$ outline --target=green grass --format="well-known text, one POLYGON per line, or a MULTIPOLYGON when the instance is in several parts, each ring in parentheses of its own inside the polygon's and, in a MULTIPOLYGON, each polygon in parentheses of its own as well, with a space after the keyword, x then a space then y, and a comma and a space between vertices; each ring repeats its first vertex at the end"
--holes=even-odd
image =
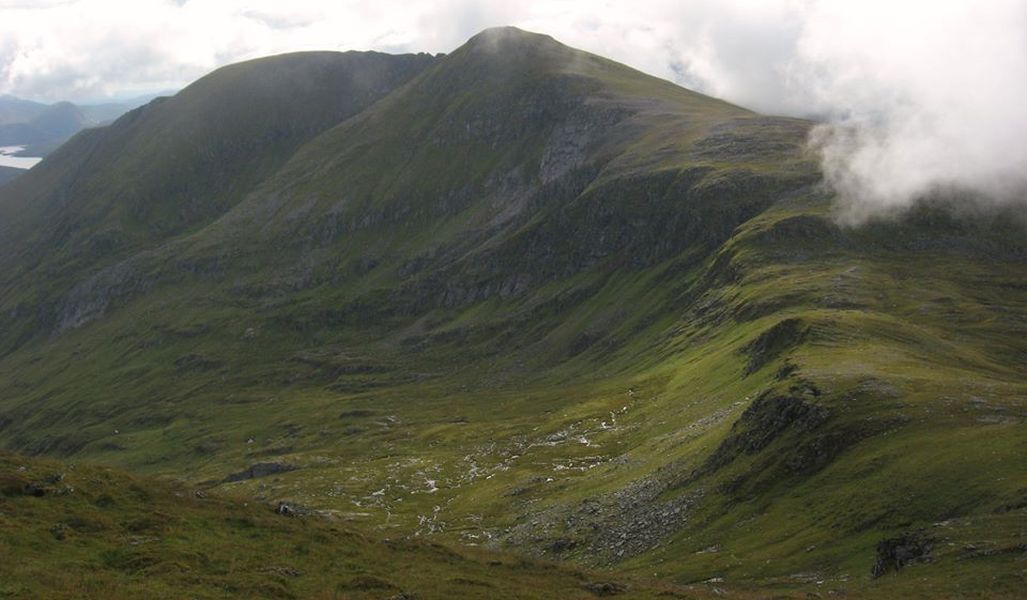
MULTIPOLYGON (((984 518, 951 519, 927 526, 938 548, 932 564, 910 566, 903 574, 870 581, 861 576, 807 571, 763 579, 759 568, 737 582, 695 583, 703 569, 718 572, 715 557, 730 553, 737 562, 740 549, 724 545, 709 553, 709 537, 688 540, 681 545, 693 548, 689 575, 673 575, 680 583, 666 582, 668 550, 657 550, 654 561, 635 575, 614 571, 594 571, 466 546, 456 547, 424 539, 373 536, 361 531, 346 514, 329 512, 292 517, 275 514, 272 505, 234 494, 207 494, 178 483, 135 477, 108 468, 0 454, 0 556, 4 556, 5 576, 0 586, 3 598, 164 597, 375 598, 407 594, 422 598, 475 598, 484 593, 496 598, 591 598, 590 585, 611 581, 621 588, 623 598, 700 598, 730 596, 796 598, 832 590, 857 597, 964 598, 1015 597, 1022 588, 1023 506, 984 518)), ((823 544, 834 559, 824 563, 858 569, 830 537, 811 530, 781 546, 768 534, 766 544, 747 549, 767 571, 768 564, 823 544)), ((769 516, 786 519, 793 513, 787 497, 769 516)))
POLYGON ((485 594, 494 598, 592 598, 588 585, 612 581, 623 587, 628 598, 703 597, 670 584, 660 584, 612 573, 595 573, 527 558, 467 548, 459 549, 423 540, 369 538, 338 518, 310 515, 293 517, 277 515, 270 506, 229 496, 198 495, 193 489, 174 484, 133 477, 105 468, 0 455, 0 556, 4 556, 4 576, 0 584, 0 598, 182 598, 260 597, 265 598, 478 598, 485 594), (41 490, 41 497, 25 493, 27 485, 41 490))

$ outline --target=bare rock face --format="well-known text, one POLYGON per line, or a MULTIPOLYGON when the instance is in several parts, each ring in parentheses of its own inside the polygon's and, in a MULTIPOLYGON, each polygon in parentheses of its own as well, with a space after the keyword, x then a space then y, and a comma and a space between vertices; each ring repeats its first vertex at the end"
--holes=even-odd
POLYGON ((757 371, 766 364, 799 344, 806 335, 808 328, 801 319, 789 318, 781 321, 765 331, 743 348, 743 353, 749 357, 745 370, 745 375, 749 375, 757 371))
POLYGON ((135 268, 138 261, 126 261, 103 269, 92 276, 76 284, 64 297, 57 308, 56 325, 53 332, 59 333, 78 328, 104 316, 110 305, 128 296, 145 292, 152 288, 153 283, 151 279, 143 275, 135 268))
POLYGON ((921 532, 909 532, 894 538, 884 539, 877 544, 876 551, 876 561, 872 568, 871 575, 876 578, 886 574, 891 571, 898 571, 911 564, 930 562, 934 541, 921 532))
POLYGON ((772 394, 768 392, 761 395, 749 406, 732 428, 731 433, 699 469, 692 475, 693 479, 713 473, 732 462, 737 456, 755 454, 770 444, 787 430, 792 429, 803 432, 810 432, 820 427, 831 417, 831 411, 825 406, 814 404, 796 396, 772 394))

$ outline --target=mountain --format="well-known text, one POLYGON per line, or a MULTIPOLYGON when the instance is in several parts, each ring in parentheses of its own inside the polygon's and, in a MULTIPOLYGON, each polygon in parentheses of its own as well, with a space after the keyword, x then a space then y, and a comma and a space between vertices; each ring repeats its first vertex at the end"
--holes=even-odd
POLYGON ((69 102, 63 102, 46 107, 29 120, 25 122, 0 125, 0 145, 5 146, 21 145, 28 146, 34 146, 58 145, 62 141, 86 127, 90 123, 79 108, 69 102))
POLYGON ((724 580, 730 589, 888 597, 956 597, 981 591, 1010 599, 1020 592, 1027 477, 1022 468, 1027 358, 1027 240, 1021 220, 1003 214, 965 215, 928 202, 901 219, 846 229, 832 220, 832 196, 805 144, 810 121, 760 115, 516 28, 487 29, 447 56, 301 53, 219 69, 178 94, 79 135, 29 172, 0 189, 0 444, 18 452, 105 463, 267 501, 353 512, 365 531, 488 545, 684 583, 724 580))
MULTIPOLYGON (((222 214, 285 161, 296 148, 325 129, 349 117, 417 73, 433 60, 429 55, 390 56, 376 53, 337 53, 327 52, 284 55, 225 67, 191 85, 172 98, 157 101, 129 113, 110 126, 82 132, 53 155, 0 192, 2 266, 9 277, 0 284, 16 285, 27 269, 64 271, 68 282, 80 271, 147 249, 168 238, 203 225, 222 214)), ((52 290, 39 290, 46 297, 52 290)))
POLYGON ((47 105, 41 103, 30 101, 7 95, 0 95, 0 126, 15 123, 20 123, 29 121, 45 110, 47 105))

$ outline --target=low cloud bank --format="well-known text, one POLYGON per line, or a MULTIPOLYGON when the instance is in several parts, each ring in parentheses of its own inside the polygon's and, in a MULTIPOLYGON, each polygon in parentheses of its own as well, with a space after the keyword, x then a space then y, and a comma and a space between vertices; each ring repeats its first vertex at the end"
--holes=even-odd
POLYGON ((872 217, 900 213, 918 201, 938 196, 982 207, 1005 206, 1027 207, 1027 111, 1023 107, 1027 91, 1027 2, 994 0, 987 2, 943 2, 924 4, 921 10, 895 10, 903 3, 889 2, 823 6, 812 12, 799 44, 799 56, 824 79, 814 90, 817 102, 832 120, 813 131, 811 143, 820 153, 826 179, 838 193, 838 215, 843 222, 858 223, 872 217))

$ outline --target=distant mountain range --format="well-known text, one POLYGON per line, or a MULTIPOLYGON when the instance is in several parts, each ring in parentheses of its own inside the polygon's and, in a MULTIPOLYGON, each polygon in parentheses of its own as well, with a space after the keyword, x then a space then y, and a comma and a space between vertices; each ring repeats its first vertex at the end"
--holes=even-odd
POLYGON ((152 100, 156 96, 145 96, 121 102, 90 105, 78 105, 68 102, 45 104, 5 95, 0 97, 0 146, 25 146, 24 156, 44 156, 82 129, 108 124, 126 112, 152 100))
POLYGON ((47 489, 30 520, 15 520, 18 537, 12 593, 60 597, 82 580, 112 597, 139 595, 153 581, 179 582, 191 592, 286 597, 547 597, 546 584, 579 598, 613 595, 683 597, 1022 598, 1027 514, 1027 239, 1021 215, 959 212, 932 198, 900 218, 849 228, 833 220, 833 195, 807 145, 810 121, 762 115, 517 28, 488 29, 448 55, 308 52, 264 58, 219 68, 176 94, 133 109, 109 125, 81 130, 33 169, 0 187, 0 446, 23 455, 44 455, 61 463, 0 456, 18 498, 0 506, 0 516, 34 510, 19 490, 47 489), (498 560, 494 578, 477 562, 461 577, 434 565, 465 563, 439 545, 411 550, 423 571, 377 570, 357 588, 328 576, 336 555, 364 568, 405 537, 483 547, 606 568, 607 582, 557 569, 546 576, 529 562, 515 580, 498 560), (194 493, 181 503, 157 481, 77 471, 66 485, 50 475, 85 461, 186 481, 194 493), (260 516, 202 499, 221 494, 268 506, 260 516), (340 521, 383 544, 357 544, 321 525, 340 521), (622 574, 674 583, 668 590, 620 583, 622 574), (318 526, 274 525, 284 506, 318 526), (238 539, 240 563, 209 546, 238 539), (164 507, 146 521, 147 504, 164 507))

